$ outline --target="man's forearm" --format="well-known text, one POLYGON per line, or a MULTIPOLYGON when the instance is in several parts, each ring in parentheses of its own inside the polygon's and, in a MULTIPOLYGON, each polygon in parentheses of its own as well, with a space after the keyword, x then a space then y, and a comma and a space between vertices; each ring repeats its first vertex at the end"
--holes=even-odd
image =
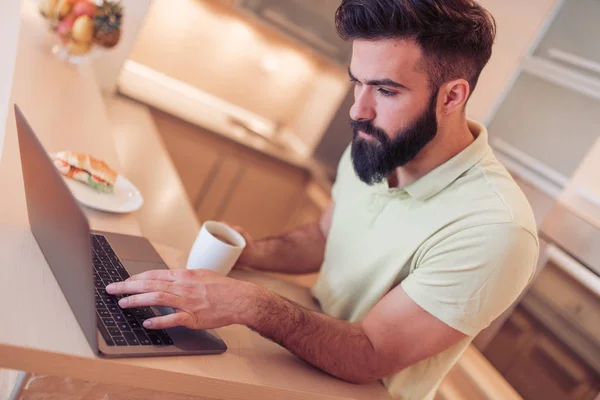
POLYGON ((382 377, 383 369, 378 355, 360 325, 336 319, 327 315, 309 310, 262 288, 256 288, 253 297, 253 306, 241 322, 265 337, 274 341, 314 366, 334 376, 349 382, 358 383, 365 383, 377 380, 382 377))
POLYGON ((252 244, 252 248, 247 252, 242 254, 241 263, 254 269, 266 271, 300 274, 318 272, 323 261, 324 256, 326 240, 318 223, 304 226, 284 235, 259 240, 252 244))

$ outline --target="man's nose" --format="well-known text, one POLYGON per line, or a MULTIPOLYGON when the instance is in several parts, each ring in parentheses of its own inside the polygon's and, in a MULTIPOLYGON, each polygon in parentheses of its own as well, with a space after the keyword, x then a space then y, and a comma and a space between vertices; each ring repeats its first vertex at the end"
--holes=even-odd
POLYGON ((371 96, 370 91, 370 87, 364 86, 365 87, 355 88, 355 101, 353 105, 350 110, 350 115, 351 119, 357 121, 366 120, 370 120, 374 119, 376 115, 371 96))

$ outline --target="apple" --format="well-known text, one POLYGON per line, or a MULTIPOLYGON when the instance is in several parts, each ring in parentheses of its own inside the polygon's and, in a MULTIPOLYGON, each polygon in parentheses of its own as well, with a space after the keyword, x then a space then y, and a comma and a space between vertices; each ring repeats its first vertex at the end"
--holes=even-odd
POLYGON ((75 19, 75 15, 71 14, 67 14, 59 23, 57 29, 58 34, 63 38, 67 37, 71 34, 75 19))
POLYGON ((72 0, 59 0, 55 9, 55 13, 56 13, 58 18, 62 20, 65 16, 69 14, 73 6, 72 0))
POLYGON ((86 15, 92 18, 96 15, 96 5, 86 0, 81 0, 74 5, 73 11, 77 18, 78 17, 84 15, 86 15))
POLYGON ((83 15, 76 18, 73 24, 72 31, 72 36, 75 41, 86 44, 91 43, 93 38, 95 27, 93 19, 86 15, 83 15))

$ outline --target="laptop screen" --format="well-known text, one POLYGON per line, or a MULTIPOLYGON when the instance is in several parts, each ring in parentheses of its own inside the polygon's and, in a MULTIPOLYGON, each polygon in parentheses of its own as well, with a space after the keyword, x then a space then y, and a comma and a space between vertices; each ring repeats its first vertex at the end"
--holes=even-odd
POLYGON ((32 232, 67 301, 76 317, 94 353, 98 353, 98 344, 94 294, 91 237, 87 219, 80 208, 19 108, 15 104, 15 113, 28 216, 32 232))

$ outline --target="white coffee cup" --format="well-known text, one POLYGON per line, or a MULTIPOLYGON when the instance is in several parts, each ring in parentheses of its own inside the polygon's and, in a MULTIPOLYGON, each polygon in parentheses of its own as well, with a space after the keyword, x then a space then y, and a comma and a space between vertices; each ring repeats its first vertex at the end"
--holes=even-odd
POLYGON ((187 269, 208 269, 226 275, 231 271, 245 247, 246 243, 242 235, 227 225, 216 221, 207 221, 203 225, 193 245, 188 258, 187 265, 187 269))

